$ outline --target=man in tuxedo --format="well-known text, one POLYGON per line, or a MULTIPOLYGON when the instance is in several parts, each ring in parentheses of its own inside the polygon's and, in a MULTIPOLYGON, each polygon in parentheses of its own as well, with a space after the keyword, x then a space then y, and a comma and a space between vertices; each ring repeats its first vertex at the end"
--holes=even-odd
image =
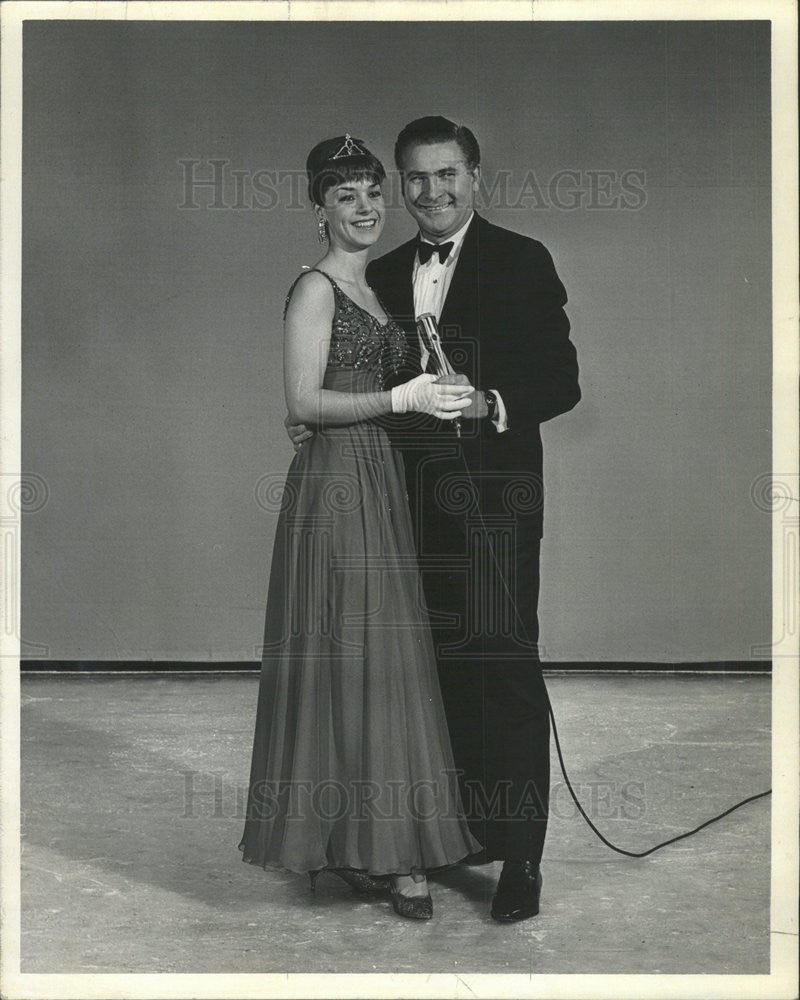
POLYGON ((489 223, 474 211, 480 178, 480 148, 471 130, 441 117, 424 117, 404 127, 394 147, 406 208, 419 226, 418 236, 368 265, 367 278, 390 314, 405 328, 411 348, 410 368, 401 378, 421 372, 431 358, 417 331, 417 318, 426 313, 436 317, 445 353, 459 375, 447 377, 476 387, 460 422, 460 437, 449 422, 413 414, 392 431, 394 443, 403 451, 426 602, 430 614, 443 696, 464 805, 474 834, 486 849, 474 862, 504 861, 491 912, 496 921, 511 922, 538 914, 541 883, 540 865, 548 815, 550 732, 547 697, 538 652, 539 551, 543 524, 542 445, 539 424, 573 408, 580 398, 576 357, 564 309, 566 294, 547 249, 538 241, 489 223))

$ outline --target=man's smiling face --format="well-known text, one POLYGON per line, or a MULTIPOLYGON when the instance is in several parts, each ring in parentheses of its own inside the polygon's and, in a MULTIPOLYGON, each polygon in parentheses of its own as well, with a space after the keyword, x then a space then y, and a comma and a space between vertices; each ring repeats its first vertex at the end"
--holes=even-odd
POLYGON ((413 146, 405 152, 403 162, 403 194, 406 207, 417 222, 423 235, 434 242, 445 241, 463 226, 474 209, 475 199, 479 187, 480 167, 469 170, 462 151, 457 142, 449 141, 430 144, 420 144, 413 146))

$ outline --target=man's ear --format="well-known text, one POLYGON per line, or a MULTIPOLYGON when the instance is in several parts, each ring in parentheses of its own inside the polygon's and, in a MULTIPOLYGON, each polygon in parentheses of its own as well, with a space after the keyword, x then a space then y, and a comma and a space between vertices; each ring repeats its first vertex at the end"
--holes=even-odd
POLYGON ((477 192, 479 190, 481 175, 481 167, 478 163, 473 169, 472 173, 473 177, 473 190, 477 192))

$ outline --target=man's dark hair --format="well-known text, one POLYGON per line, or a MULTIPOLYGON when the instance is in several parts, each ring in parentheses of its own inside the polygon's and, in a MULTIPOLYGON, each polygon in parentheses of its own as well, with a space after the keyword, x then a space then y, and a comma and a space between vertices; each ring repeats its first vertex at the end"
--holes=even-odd
POLYGON ((478 142, 472 131, 466 126, 457 124, 441 116, 426 116, 410 123, 403 128, 397 139, 394 152, 396 165, 401 172, 403 171, 403 159, 408 150, 414 146, 422 144, 430 144, 455 141, 463 153, 468 169, 474 170, 480 163, 480 150, 478 142))

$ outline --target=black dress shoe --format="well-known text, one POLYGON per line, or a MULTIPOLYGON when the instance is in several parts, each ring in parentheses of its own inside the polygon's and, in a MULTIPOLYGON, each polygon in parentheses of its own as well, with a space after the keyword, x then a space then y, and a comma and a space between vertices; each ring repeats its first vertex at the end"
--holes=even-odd
POLYGON ((492 918, 500 922, 514 922, 534 916, 539 913, 539 906, 542 878, 539 866, 530 861, 520 862, 505 861, 492 902, 491 913, 492 918))

